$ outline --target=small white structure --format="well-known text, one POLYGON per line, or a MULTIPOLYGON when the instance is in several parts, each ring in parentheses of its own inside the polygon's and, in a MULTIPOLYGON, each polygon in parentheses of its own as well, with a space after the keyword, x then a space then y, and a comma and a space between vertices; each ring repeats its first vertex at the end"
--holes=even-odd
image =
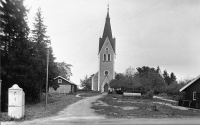
POLYGON ((128 96, 141 97, 141 93, 128 93, 124 92, 123 95, 124 96, 128 96))
POLYGON ((16 118, 18 119, 23 117, 25 113, 25 95, 22 89, 23 88, 21 88, 16 84, 14 84, 10 89, 9 87, 8 98, 8 116, 10 116, 12 118, 16 118))

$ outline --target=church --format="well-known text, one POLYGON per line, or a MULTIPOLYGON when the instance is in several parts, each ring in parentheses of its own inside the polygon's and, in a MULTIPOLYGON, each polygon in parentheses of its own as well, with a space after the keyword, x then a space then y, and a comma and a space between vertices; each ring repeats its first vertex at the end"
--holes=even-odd
POLYGON ((99 48, 98 52, 99 66, 99 70, 92 78, 92 90, 94 91, 107 92, 111 89, 110 88, 109 82, 113 79, 115 78, 115 72, 114 67, 116 55, 116 51, 115 46, 116 46, 115 41, 116 41, 114 37, 113 39, 112 33, 110 20, 109 13, 109 9, 108 7, 106 20, 104 28, 103 35, 100 39, 99 37, 99 48))

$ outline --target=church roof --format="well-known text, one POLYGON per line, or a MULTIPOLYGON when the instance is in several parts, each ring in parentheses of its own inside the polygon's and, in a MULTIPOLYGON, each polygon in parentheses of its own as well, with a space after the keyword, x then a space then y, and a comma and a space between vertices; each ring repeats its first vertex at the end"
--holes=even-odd
POLYGON ((99 52, 100 52, 103 45, 107 37, 108 37, 108 38, 111 43, 112 48, 113 48, 115 54, 115 38, 112 37, 112 33, 110 21, 109 12, 108 10, 105 24, 102 38, 100 38, 99 43, 99 52))
POLYGON ((109 12, 107 12, 107 15, 104 29, 103 36, 104 37, 108 37, 112 38, 112 33, 110 21, 109 12))

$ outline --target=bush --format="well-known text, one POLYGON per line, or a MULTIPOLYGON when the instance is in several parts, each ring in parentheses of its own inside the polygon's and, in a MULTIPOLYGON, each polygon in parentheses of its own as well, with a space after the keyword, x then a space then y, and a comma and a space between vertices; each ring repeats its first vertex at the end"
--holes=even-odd
POLYGON ((153 104, 154 105, 150 105, 150 109, 153 111, 159 111, 157 105, 153 104))
POLYGON ((151 91, 147 92, 147 93, 142 95, 142 98, 145 99, 152 99, 153 97, 153 93, 151 91))
POLYGON ((169 96, 165 93, 162 93, 157 96, 165 97, 167 97, 169 96))
POLYGON ((108 93, 109 94, 113 94, 113 92, 109 90, 108 93))
POLYGON ((118 94, 123 95, 123 91, 121 90, 116 90, 116 94, 118 94))

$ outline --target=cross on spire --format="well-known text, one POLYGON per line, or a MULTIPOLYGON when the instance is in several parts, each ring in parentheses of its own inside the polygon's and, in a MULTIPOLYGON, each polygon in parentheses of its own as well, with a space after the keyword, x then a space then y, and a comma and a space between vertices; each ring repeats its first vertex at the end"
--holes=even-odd
POLYGON ((109 1, 108 3, 107 7, 108 6, 107 10, 109 13, 109 1))

